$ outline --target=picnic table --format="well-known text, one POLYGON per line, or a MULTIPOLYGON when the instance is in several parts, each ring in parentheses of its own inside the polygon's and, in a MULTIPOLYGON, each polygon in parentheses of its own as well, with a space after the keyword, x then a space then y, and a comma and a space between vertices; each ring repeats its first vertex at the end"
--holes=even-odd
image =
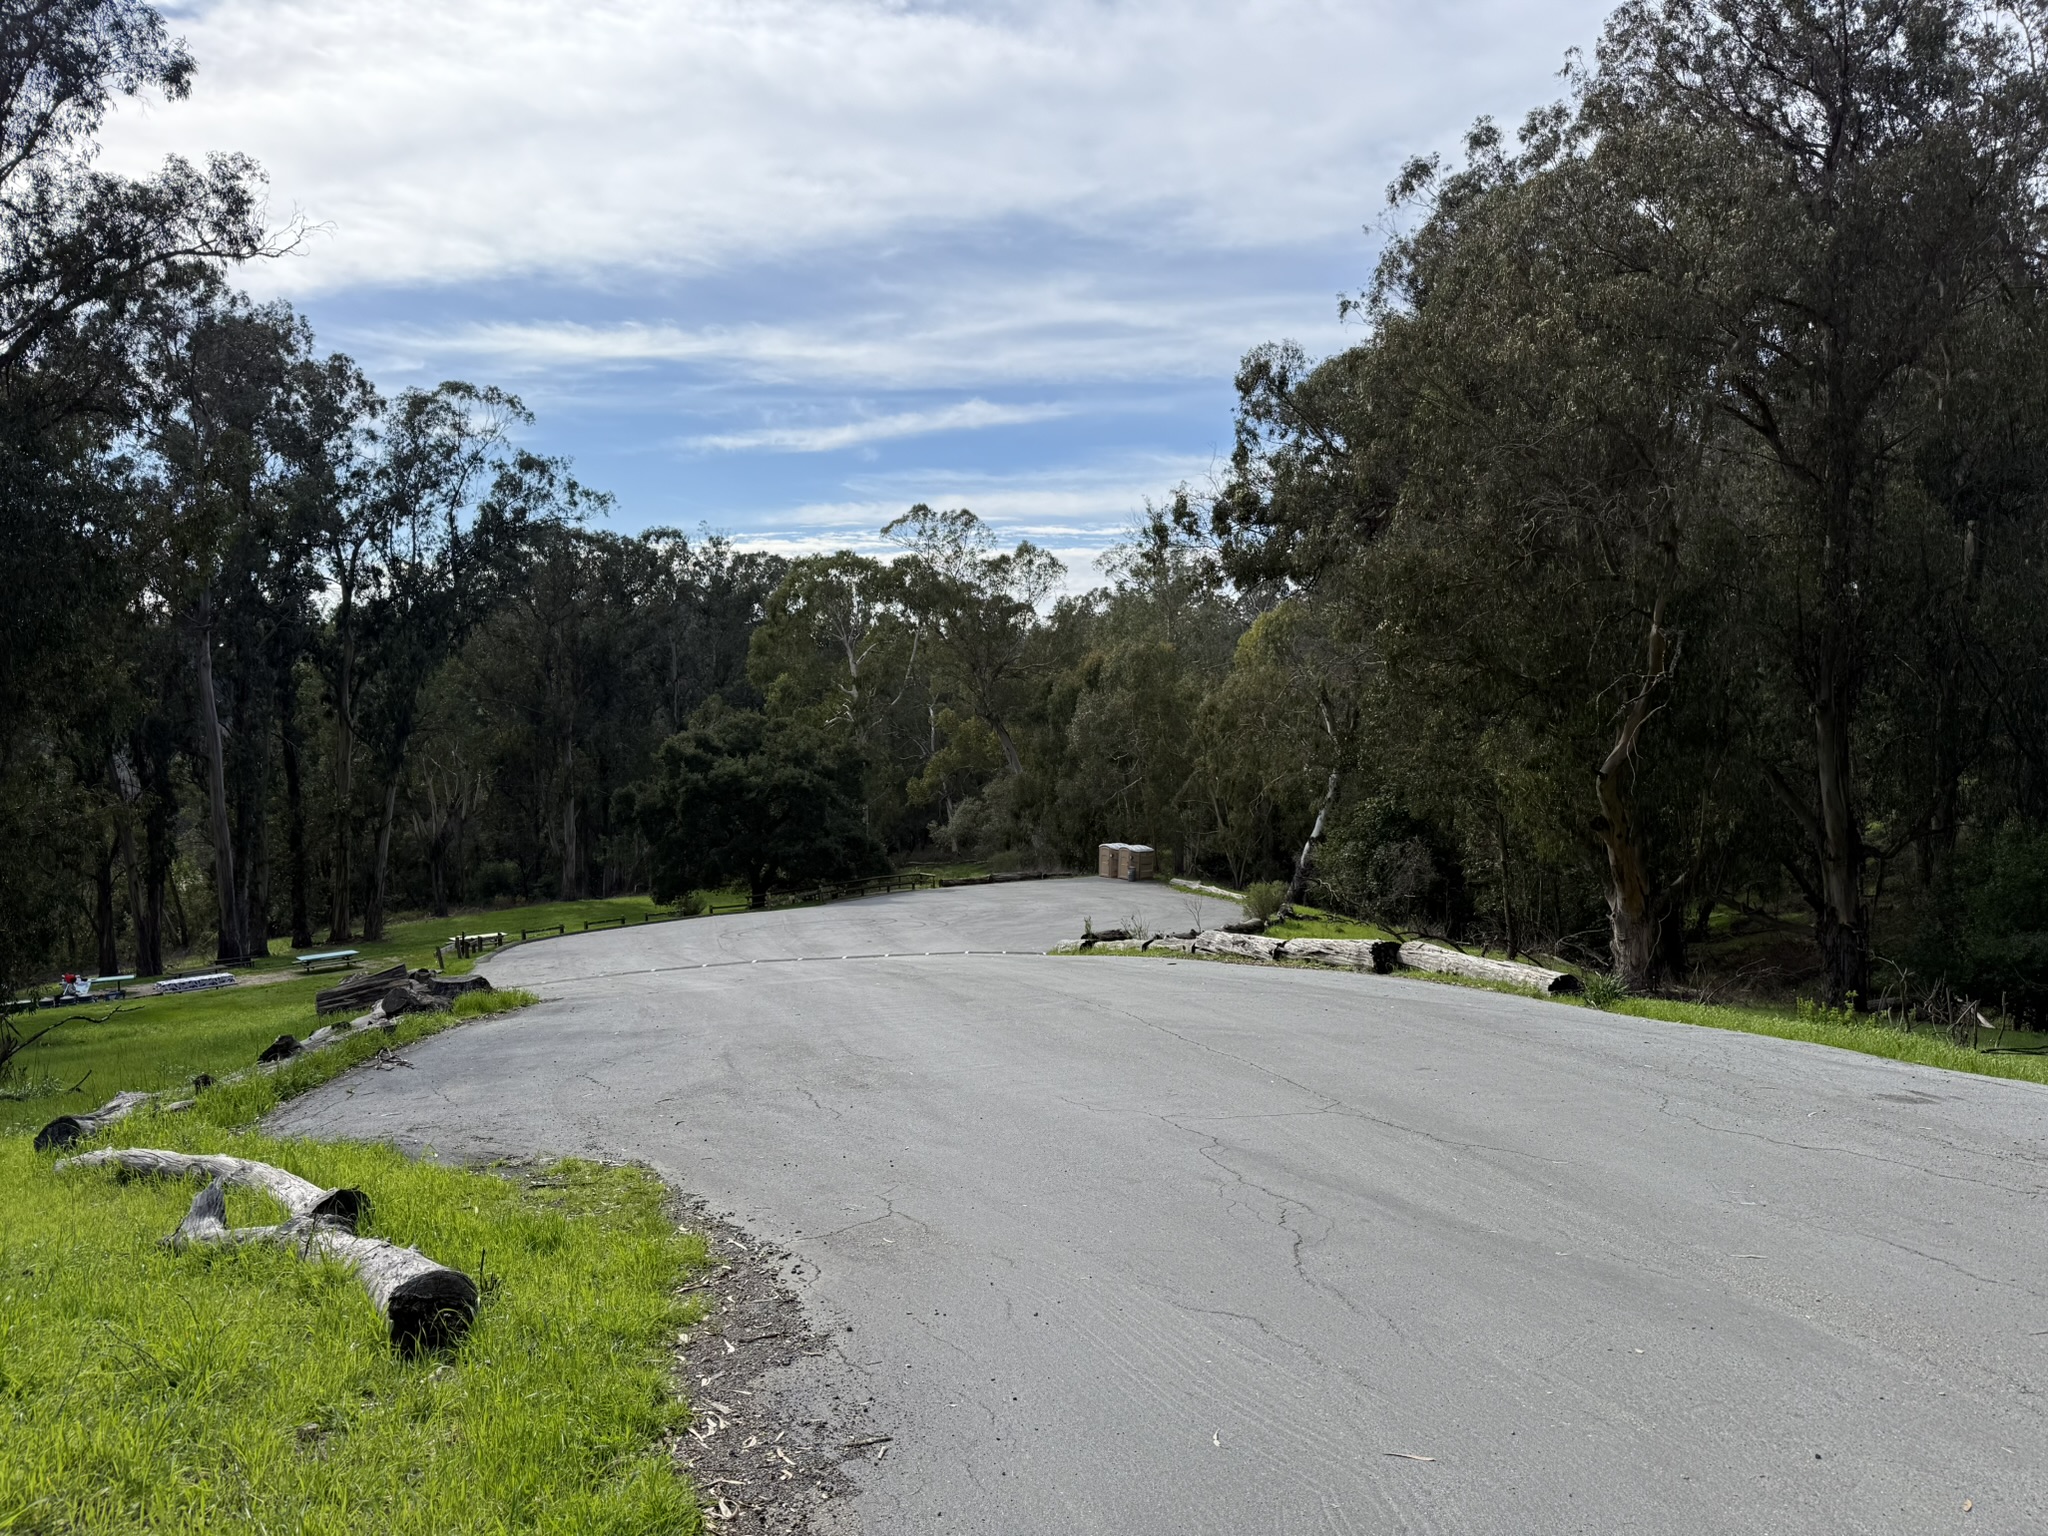
POLYGON ((501 931, 475 934, 456 934, 436 947, 435 952, 438 966, 445 970, 446 963, 443 951, 452 944, 458 958, 466 958, 479 954, 485 949, 502 946, 506 938, 505 933, 501 931))
POLYGON ((159 995, 175 994, 213 989, 232 985, 234 981, 232 974, 227 972, 214 972, 158 981, 155 991, 159 995))
POLYGON ((89 989, 111 984, 112 994, 115 998, 126 998, 125 984, 134 982, 137 978, 135 974, 122 974, 92 977, 89 984, 89 989))
POLYGON ((296 961, 305 973, 311 974, 317 970, 331 966, 341 968, 353 967, 359 952, 353 948, 294 956, 296 961))

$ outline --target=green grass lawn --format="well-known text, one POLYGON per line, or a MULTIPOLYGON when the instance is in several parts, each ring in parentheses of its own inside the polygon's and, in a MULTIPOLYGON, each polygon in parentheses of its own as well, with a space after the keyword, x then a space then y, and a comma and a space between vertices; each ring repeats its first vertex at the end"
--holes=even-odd
MULTIPOLYGON (((376 1202, 369 1229, 480 1277, 485 1299, 471 1334, 441 1357, 399 1358, 363 1289, 339 1266, 266 1245, 176 1255, 159 1244, 185 1214, 196 1185, 118 1181, 106 1171, 60 1173, 21 1136, 0 1137, 0 1532, 54 1533, 616 1533, 620 1536, 699 1530, 694 1497, 661 1448, 683 1412, 672 1388, 667 1343, 694 1315, 675 1295, 679 1277, 705 1260, 702 1239, 677 1232, 658 1181, 638 1171, 571 1164, 507 1178, 413 1163, 389 1148, 282 1141, 227 1132, 184 1115, 124 1122, 113 1139, 258 1157, 329 1185, 363 1187, 376 1202)), ((231 1193, 231 1224, 279 1220, 266 1196, 231 1193)))
MULTIPOLYGON (((278 1140, 246 1130, 277 1104, 363 1061, 474 1016, 536 1001, 516 989, 463 997, 451 1012, 403 1015, 392 1035, 372 1029, 266 1072, 242 1071, 278 1032, 309 1033, 317 979, 143 1001, 136 1011, 96 1025, 79 1020, 21 1058, 39 1072, 91 1068, 90 1092, 0 1103, 0 1533, 477 1533, 692 1533, 702 1530, 694 1493, 664 1449, 685 1416, 670 1357, 674 1334, 702 1312, 677 1286, 707 1259, 702 1237, 677 1230, 660 1182, 644 1172, 568 1162, 546 1170, 480 1172, 415 1163, 388 1147, 278 1140), (476 1326, 457 1348, 419 1359, 400 1358, 368 1296, 341 1266, 265 1245, 174 1255, 160 1241, 178 1226, 197 1186, 120 1180, 108 1171, 56 1172, 57 1155, 33 1152, 29 1132, 61 1111, 91 1107, 118 1089, 183 1085, 198 1070, 224 1077, 180 1114, 143 1109, 93 1143, 237 1153, 372 1196, 368 1233, 413 1246, 479 1280, 483 1295, 476 1326)), ((264 1224, 283 1215, 265 1195, 231 1193, 230 1224, 264 1224)))
MULTIPOLYGON (((361 967, 374 970, 401 960, 413 967, 435 964, 435 948, 462 933, 505 932, 509 942, 518 942, 522 930, 535 931, 561 926, 571 933, 582 931, 583 924, 623 918, 632 923, 672 914, 672 908, 659 906, 645 895, 468 911, 445 918, 416 918, 388 923, 385 939, 372 943, 358 939, 332 945, 317 943, 302 953, 320 953, 338 949, 357 948, 361 967)), ((276 953, 230 969, 239 972, 262 973, 297 969, 290 946, 273 940, 276 953)), ((215 965, 192 962, 175 967, 181 973, 216 969, 215 965)), ((450 972, 468 970, 470 962, 457 963, 451 953, 446 958, 450 972)))

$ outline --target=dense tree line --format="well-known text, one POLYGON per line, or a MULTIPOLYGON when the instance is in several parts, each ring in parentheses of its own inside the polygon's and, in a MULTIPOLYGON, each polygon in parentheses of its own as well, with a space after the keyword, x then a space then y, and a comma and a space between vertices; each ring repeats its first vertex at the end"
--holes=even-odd
POLYGON ((1780 924, 1804 907, 1821 989, 1837 1003, 1940 981, 2031 1016, 2048 1006, 2047 360, 2042 237, 2048 121, 2042 6, 1939 0, 1631 0, 1557 102, 1509 134, 1481 122, 1457 167, 1417 161, 1392 190, 1405 227, 1356 299, 1361 342, 1321 361, 1278 343, 1247 355, 1228 471, 1149 510, 1081 596, 1046 551, 1002 545, 972 512, 916 506, 883 530, 894 552, 776 558, 665 530, 624 537, 565 464, 521 450, 519 401, 466 383, 385 396, 289 311, 236 296, 222 271, 278 244, 256 224, 256 172, 235 159, 128 184, 90 170, 90 133, 112 91, 184 91, 192 66, 139 4, 20 8, 76 35, 14 87, 0 171, 35 189, 8 200, 0 349, 10 527, 0 773, 6 979, 63 961, 145 970, 200 944, 223 958, 380 932, 391 911, 526 897, 793 886, 931 858, 1089 867, 1098 840, 1152 842, 1179 874, 1289 881, 1289 896, 1391 924, 1605 965, 1638 989, 1678 982, 1719 912, 1780 924))

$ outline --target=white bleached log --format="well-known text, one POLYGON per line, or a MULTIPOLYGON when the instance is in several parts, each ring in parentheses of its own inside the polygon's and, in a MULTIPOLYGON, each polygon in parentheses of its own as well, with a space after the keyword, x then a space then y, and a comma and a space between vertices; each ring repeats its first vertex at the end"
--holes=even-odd
POLYGON ((1440 946, 1417 941, 1402 943, 1399 953, 1400 963, 1411 968, 1527 987, 1551 995, 1576 994, 1584 989, 1575 975, 1528 964, 1469 955, 1440 946))
POLYGON ((1195 954, 1216 954, 1265 961, 1274 961, 1287 957, 1287 942, 1255 935, 1216 930, 1202 933, 1193 942, 1195 954))
POLYGON ((146 1148, 97 1150, 58 1162, 56 1171, 111 1167, 131 1176, 181 1178, 197 1176, 235 1186, 260 1189, 274 1196, 293 1217, 331 1222, 353 1233, 367 1214, 370 1202, 360 1189, 327 1189, 289 1171, 265 1163, 221 1154, 189 1154, 146 1148))
POLYGON ((478 1290, 469 1276, 439 1264, 417 1250, 350 1234, 319 1219, 299 1218, 274 1226, 231 1229, 225 1223, 225 1183, 218 1177, 197 1194, 184 1221, 167 1242, 176 1250, 262 1241, 292 1248, 304 1259, 319 1255, 335 1258, 352 1272, 386 1319, 392 1341, 404 1354, 453 1345, 467 1332, 478 1306, 478 1290))

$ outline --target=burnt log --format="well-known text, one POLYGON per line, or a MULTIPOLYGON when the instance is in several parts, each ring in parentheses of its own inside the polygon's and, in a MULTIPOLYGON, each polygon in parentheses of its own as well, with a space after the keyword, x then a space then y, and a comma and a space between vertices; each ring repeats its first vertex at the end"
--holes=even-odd
POLYGON ((1084 949, 1097 944, 1129 942, 1137 936, 1125 929, 1115 928, 1096 931, 1092 930, 1085 933, 1079 941, 1080 947, 1084 949))
POLYGON ((347 1267, 362 1285, 386 1321, 392 1343, 405 1355, 452 1346, 468 1332, 478 1306, 478 1288, 466 1274, 438 1264, 417 1250, 349 1233, 324 1220, 300 1216, 279 1225, 232 1229, 225 1222, 225 1183, 218 1177, 196 1195, 188 1215, 166 1243, 177 1251, 261 1241, 291 1248, 303 1258, 329 1256, 347 1267))
POLYGON ((419 982, 407 981, 388 990, 380 1000, 377 1011, 388 1019, 394 1019, 407 1013, 447 1011, 452 1005, 451 999, 437 994, 419 982))
POLYGON ((357 1012, 368 1008, 375 1003, 392 987, 407 980, 407 968, 401 963, 379 972, 353 978, 316 994, 316 1016, 336 1012, 357 1012))
POLYGON ((370 1211, 370 1201, 362 1191, 350 1188, 326 1189, 298 1175, 272 1165, 222 1154, 188 1154, 149 1148, 98 1150, 60 1161, 55 1171, 111 1167, 124 1176, 171 1178, 203 1177, 226 1185, 260 1189, 276 1198, 294 1218, 322 1220, 353 1233, 370 1211))
POLYGON ((41 1129, 34 1138, 34 1149, 40 1151, 64 1148, 87 1139, 126 1118, 156 1097, 151 1092, 121 1092, 99 1108, 83 1115, 58 1117, 41 1129))

